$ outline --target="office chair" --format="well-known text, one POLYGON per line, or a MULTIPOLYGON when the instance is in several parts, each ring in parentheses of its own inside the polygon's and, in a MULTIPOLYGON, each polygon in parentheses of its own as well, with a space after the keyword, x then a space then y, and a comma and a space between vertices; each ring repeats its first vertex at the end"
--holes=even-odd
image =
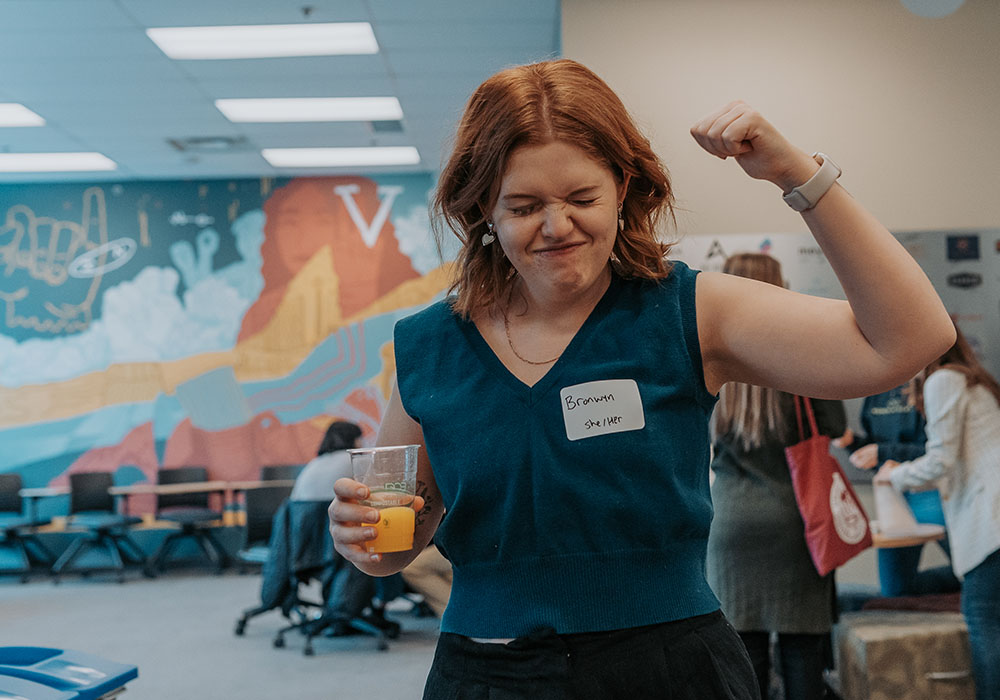
POLYGON ((298 631, 305 635, 304 655, 314 655, 312 640, 322 634, 335 637, 359 633, 376 637, 377 650, 383 651, 388 649, 388 640, 397 638, 401 631, 400 624, 385 617, 385 608, 388 601, 404 593, 404 585, 400 574, 378 578, 367 575, 345 560, 341 559, 331 581, 324 586, 324 603, 320 614, 282 628, 276 634, 272 644, 278 648, 285 646, 284 635, 292 631, 298 631))
POLYGON ((243 547, 235 554, 240 574, 246 573, 248 566, 261 567, 269 557, 269 545, 274 517, 282 503, 291 495, 292 487, 278 486, 247 489, 244 493, 244 506, 246 521, 243 547))
POLYGON ((262 481, 285 480, 295 480, 303 470, 306 465, 268 465, 261 467, 260 478, 262 481))
POLYGON ((0 548, 13 550, 20 560, 20 566, 15 568, 0 568, 0 574, 9 573, 19 573, 21 582, 26 582, 32 570, 32 565, 40 565, 48 569, 55 562, 55 556, 39 539, 34 533, 35 528, 49 523, 51 519, 28 517, 22 514, 22 499, 19 492, 22 487, 22 480, 19 474, 7 473, 0 476, 0 548))
POLYGON ((140 564, 146 577, 153 576, 146 557, 127 532, 130 527, 141 522, 141 518, 119 514, 116 509, 114 498, 107 490, 114 484, 112 474, 108 472, 89 472, 69 474, 70 504, 67 526, 84 528, 88 531, 78 535, 52 566, 53 581, 58 584, 60 575, 81 555, 93 549, 103 548, 111 557, 112 565, 80 567, 73 568, 85 576, 96 570, 112 570, 117 572, 119 582, 124 582, 125 562, 140 564))
POLYGON ((272 527, 268 545, 268 557, 263 564, 259 605, 244 610, 236 623, 234 633, 242 637, 249 619, 273 610, 280 610, 282 616, 291 621, 294 617, 301 622, 322 608, 322 601, 309 600, 300 596, 300 584, 315 578, 322 582, 332 577, 336 561, 330 537, 328 548, 319 533, 320 526, 326 526, 325 514, 321 518, 320 507, 307 503, 293 507, 293 502, 286 499, 280 505, 272 520, 272 527), (303 524, 308 521, 308 527, 303 524))
MULTIPOLYGON (((184 494, 157 494, 157 520, 171 521, 180 525, 180 529, 167 535, 153 556, 151 566, 156 572, 162 572, 171 550, 181 539, 193 539, 216 568, 216 573, 220 573, 229 564, 229 557, 224 547, 211 531, 211 523, 222 519, 222 513, 209 507, 209 491, 184 494)), ((181 468, 159 469, 158 474, 158 484, 190 483, 207 481, 207 470, 203 467, 179 467, 181 468)))
POLYGON ((275 534, 286 541, 274 543, 279 559, 285 549, 286 587, 295 592, 299 584, 318 581, 322 592, 322 603, 312 605, 318 608, 318 615, 308 616, 279 630, 273 641, 273 647, 284 647, 286 633, 297 631, 305 635, 304 655, 314 655, 312 640, 322 634, 337 636, 358 632, 374 636, 379 650, 388 649, 388 639, 399 637, 400 625, 384 617, 384 604, 395 595, 386 595, 386 584, 398 583, 402 593, 402 578, 398 575, 382 579, 365 575, 335 552, 329 529, 326 501, 289 501, 285 521, 275 523, 275 534))

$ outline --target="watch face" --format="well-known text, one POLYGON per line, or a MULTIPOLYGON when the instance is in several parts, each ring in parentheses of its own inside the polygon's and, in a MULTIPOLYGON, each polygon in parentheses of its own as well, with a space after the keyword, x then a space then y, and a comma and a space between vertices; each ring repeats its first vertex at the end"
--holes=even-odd
POLYGON ((795 188, 790 192, 783 196, 784 201, 789 205, 789 207, 798 212, 803 211, 809 207, 811 203, 809 201, 799 190, 799 188, 795 188))

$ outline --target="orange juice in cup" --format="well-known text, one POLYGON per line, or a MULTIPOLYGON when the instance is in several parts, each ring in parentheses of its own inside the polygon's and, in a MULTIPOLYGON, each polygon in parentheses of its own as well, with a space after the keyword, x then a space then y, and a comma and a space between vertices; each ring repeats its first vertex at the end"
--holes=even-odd
POLYGON ((369 487, 370 495, 361 504, 379 509, 380 521, 371 526, 377 530, 377 537, 364 543, 368 552, 379 553, 406 551, 412 549, 415 523, 415 513, 412 507, 414 499, 418 445, 406 445, 370 448, 349 449, 355 479, 369 487))
POLYGON ((412 549, 415 523, 415 512, 412 507, 413 496, 407 495, 402 499, 396 494, 377 493, 373 492, 370 498, 363 503, 376 507, 379 511, 380 515, 379 523, 373 524, 378 533, 375 540, 369 540, 366 544, 367 551, 374 553, 405 551, 412 549), (383 505, 387 501, 392 503, 389 505, 383 505))

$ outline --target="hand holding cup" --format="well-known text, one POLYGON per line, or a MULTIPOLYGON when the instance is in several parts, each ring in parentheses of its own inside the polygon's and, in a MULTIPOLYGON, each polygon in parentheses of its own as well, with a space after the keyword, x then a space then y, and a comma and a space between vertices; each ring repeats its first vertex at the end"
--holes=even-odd
POLYGON ((334 486, 336 497, 330 507, 331 530, 337 551, 346 558, 356 563, 379 561, 382 553, 412 550, 416 512, 423 508, 423 499, 415 495, 418 445, 349 449, 355 479, 338 479, 334 486))

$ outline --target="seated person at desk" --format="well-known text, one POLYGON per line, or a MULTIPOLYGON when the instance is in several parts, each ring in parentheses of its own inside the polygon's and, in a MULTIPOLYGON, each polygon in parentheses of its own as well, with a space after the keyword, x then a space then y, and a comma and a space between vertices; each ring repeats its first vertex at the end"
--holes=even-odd
POLYGON ((902 463, 889 460, 876 474, 875 483, 889 482, 898 490, 904 492, 937 486, 941 491, 945 520, 951 542, 953 570, 962 579, 961 608, 967 624, 977 700, 1000 700, 1000 570, 1000 384, 980 363, 960 331, 954 345, 915 377, 913 383, 916 406, 926 417, 927 451, 921 457, 902 463))
MULTIPOLYGON (((850 430, 832 444, 849 450, 851 464, 859 469, 874 469, 888 460, 900 462, 915 459, 924 454, 925 434, 925 419, 910 399, 906 384, 864 399, 860 419, 865 435, 856 435, 850 430)), ((959 591, 960 585, 948 565, 918 572, 923 545, 878 550, 878 568, 881 594, 888 597, 950 592, 959 591)), ((944 526, 945 522, 939 494, 935 489, 903 494, 917 522, 944 526)), ((947 540, 942 540, 939 544, 947 555, 951 556, 947 540)))
POLYGON ((294 501, 322 501, 331 502, 334 497, 333 485, 336 480, 343 477, 352 477, 353 473, 347 449, 357 447, 362 434, 361 428, 356 424, 345 421, 335 421, 328 428, 318 450, 317 456, 310 461, 296 479, 290 499, 294 501))
MULTIPOLYGON (((328 427, 315 457, 305 467, 296 479, 289 499, 294 502, 319 502, 328 503, 334 499, 333 484, 337 479, 353 476, 350 456, 346 450, 357 447, 362 434, 361 428, 350 421, 334 421, 328 427)), ((328 599, 331 611, 346 618, 361 617, 375 594, 375 583, 373 579, 357 571, 355 567, 340 566, 332 580, 327 583, 332 588, 324 591, 324 597, 328 599)), ((337 626, 340 634, 349 632, 349 627, 337 626)))

